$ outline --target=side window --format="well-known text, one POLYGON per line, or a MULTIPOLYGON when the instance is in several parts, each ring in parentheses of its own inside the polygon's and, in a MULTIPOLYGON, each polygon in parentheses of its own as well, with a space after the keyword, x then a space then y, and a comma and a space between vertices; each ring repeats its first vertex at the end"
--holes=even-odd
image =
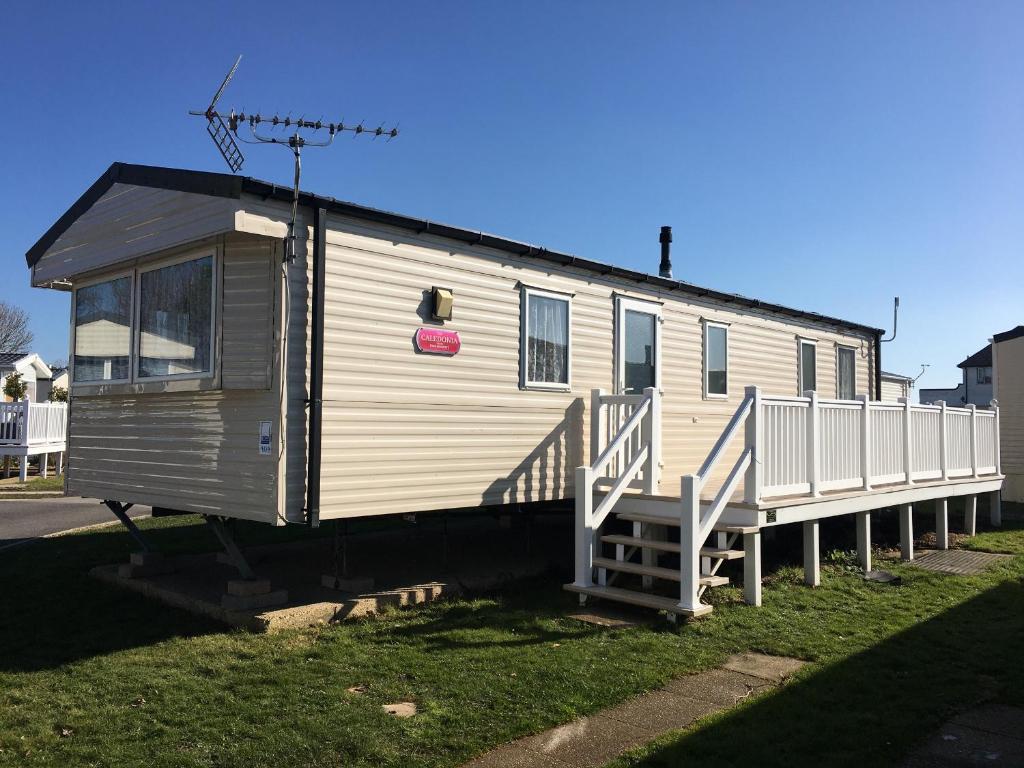
POLYGON ((73 381, 78 382, 104 382, 129 380, 131 341, 131 306, 132 280, 130 275, 105 282, 79 288, 75 291, 73 381))
POLYGON ((707 321, 704 324, 704 396, 712 398, 725 398, 728 394, 728 326, 707 321))
POLYGON ((853 400, 856 395, 856 349, 840 346, 837 349, 837 397, 842 400, 853 400))
POLYGON ((798 343, 799 359, 798 367, 799 395, 809 390, 816 390, 816 342, 808 339, 799 339, 798 343))
POLYGON ((213 256, 204 257, 147 271, 140 274, 138 372, 140 378, 162 377, 208 373, 212 371, 213 305, 213 256))
POLYGON ((521 305, 521 327, 520 384, 525 388, 533 388, 567 390, 570 386, 570 300, 568 296, 523 287, 521 305))

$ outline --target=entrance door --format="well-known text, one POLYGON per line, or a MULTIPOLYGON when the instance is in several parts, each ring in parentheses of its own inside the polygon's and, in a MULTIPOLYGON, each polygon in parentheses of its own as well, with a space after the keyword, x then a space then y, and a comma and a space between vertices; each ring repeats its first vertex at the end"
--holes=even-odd
POLYGON ((660 387, 661 377, 660 373, 661 363, 660 337, 661 305, 651 302, 617 297, 616 335, 616 391, 620 394, 641 394, 646 387, 660 387))

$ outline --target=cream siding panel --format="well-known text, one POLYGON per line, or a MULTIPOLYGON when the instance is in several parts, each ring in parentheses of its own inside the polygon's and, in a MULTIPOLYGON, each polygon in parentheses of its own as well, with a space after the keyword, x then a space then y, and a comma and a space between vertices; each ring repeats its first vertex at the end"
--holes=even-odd
POLYGON ((881 382, 881 399, 884 401, 898 401, 899 398, 908 396, 907 391, 907 386, 904 381, 887 379, 883 376, 881 382))
POLYGON ((321 508, 322 518, 415 511, 572 497, 573 469, 588 459, 587 407, 591 387, 613 388, 614 294, 663 301, 662 341, 664 406, 664 492, 678 493, 679 475, 696 469, 740 402, 745 384, 757 383, 769 393, 791 395, 797 390, 797 335, 818 339, 817 374, 822 397, 836 397, 835 344, 857 347, 857 392, 868 392, 871 373, 870 341, 828 327, 795 322, 666 293, 637 291, 635 285, 552 265, 387 229, 332 220, 327 246, 324 369, 324 419, 321 508), (522 391, 519 387, 520 284, 572 293, 572 392, 522 391), (460 332, 462 351, 453 357, 417 354, 412 341, 416 328, 435 325, 429 320, 429 291, 434 284, 454 289, 454 317, 443 327, 460 332), (730 323, 729 399, 705 401, 702 395, 702 317, 730 323))
POLYGON ((1004 498, 1009 501, 1024 502, 1024 336, 995 344, 996 396, 999 404, 1000 420, 1000 458, 1002 471, 1006 476, 1003 492, 1004 498))
POLYGON ((40 259, 32 271, 32 284, 37 286, 117 264, 131 258, 153 253, 234 230, 234 212, 239 203, 230 199, 117 183, 65 231, 40 259))
POLYGON ((222 385, 224 389, 266 389, 271 386, 274 337, 274 289, 271 241, 254 238, 238 238, 229 246, 223 267, 222 344, 222 385))

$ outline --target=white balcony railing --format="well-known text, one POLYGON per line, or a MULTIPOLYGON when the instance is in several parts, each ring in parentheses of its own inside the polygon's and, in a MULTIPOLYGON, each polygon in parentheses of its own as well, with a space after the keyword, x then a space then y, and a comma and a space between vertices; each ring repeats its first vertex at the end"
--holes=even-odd
MULTIPOLYGON (((13 447, 29 448, 37 446, 61 446, 66 442, 67 416, 67 405, 63 403, 32 403, 27 400, 0 403, 0 448, 13 447)), ((63 446, 56 449, 63 450, 63 446)))
POLYGON ((802 397, 762 397, 758 421, 762 475, 755 499, 802 494, 818 495, 826 491, 869 489, 876 485, 972 477, 999 473, 998 409, 950 408, 943 404, 913 405, 904 399, 901 403, 872 402, 861 396, 857 401, 821 400, 813 391, 802 397))

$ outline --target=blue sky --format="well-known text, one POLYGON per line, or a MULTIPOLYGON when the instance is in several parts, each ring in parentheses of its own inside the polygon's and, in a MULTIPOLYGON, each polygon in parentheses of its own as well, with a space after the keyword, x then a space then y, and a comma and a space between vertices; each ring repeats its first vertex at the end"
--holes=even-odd
MULTIPOLYGON (((22 3, 5 10, 4 67, 0 80, 8 139, 0 147, 4 274, 0 298, 31 311, 39 352, 49 359, 67 357, 67 296, 29 288, 23 253, 113 160, 221 171, 224 166, 189 108, 203 108, 236 54, 245 56, 223 106, 338 119, 401 122, 402 137, 393 143, 348 140, 307 154, 303 187, 344 199, 491 232, 647 271, 657 270, 659 225, 673 224, 675 275, 691 282, 890 328, 892 295, 902 296, 899 336, 883 350, 884 368, 914 375, 928 362, 923 386, 955 385, 958 361, 982 346, 990 335, 1024 322, 1024 48, 1024 2, 970 2, 395 2, 292 5, 285 3, 22 3)), ((275 147, 246 148, 245 174, 290 184, 290 156, 275 147)))

